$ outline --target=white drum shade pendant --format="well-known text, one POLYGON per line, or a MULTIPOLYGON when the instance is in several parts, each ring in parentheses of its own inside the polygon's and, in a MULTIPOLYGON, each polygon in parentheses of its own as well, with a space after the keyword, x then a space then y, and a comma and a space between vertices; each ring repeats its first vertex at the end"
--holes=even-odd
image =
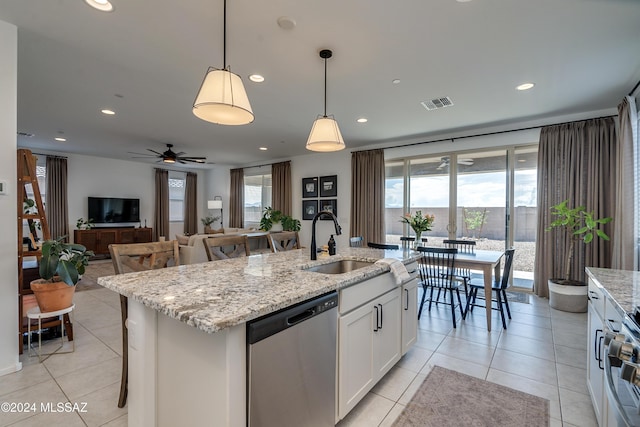
POLYGON ((318 117, 313 124, 306 146, 308 150, 319 152, 325 152, 338 151, 345 148, 345 144, 337 123, 333 116, 327 116, 326 112, 327 90, 327 59, 332 57, 332 50, 325 49, 320 51, 320 57, 324 59, 325 65, 325 69, 324 74, 325 78, 324 85, 324 114, 318 117))
POLYGON ((193 105, 193 112, 196 117, 209 122, 226 125, 243 125, 253 122, 254 116, 249 100, 240 76, 231 72, 226 63, 226 0, 224 0, 224 24, 223 57, 224 69, 219 69, 209 66, 193 105))

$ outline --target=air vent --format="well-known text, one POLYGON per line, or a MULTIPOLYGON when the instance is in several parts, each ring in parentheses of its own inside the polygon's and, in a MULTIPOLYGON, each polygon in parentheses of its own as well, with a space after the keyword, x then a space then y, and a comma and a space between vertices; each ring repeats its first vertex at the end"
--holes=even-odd
POLYGON ((34 134, 25 132, 18 131, 20 132, 17 132, 17 135, 32 138, 30 137, 34 137, 34 134))
POLYGON ((428 110, 433 110, 448 107, 454 105, 449 97, 442 97, 438 98, 435 98, 428 101, 422 101, 421 104, 428 110))

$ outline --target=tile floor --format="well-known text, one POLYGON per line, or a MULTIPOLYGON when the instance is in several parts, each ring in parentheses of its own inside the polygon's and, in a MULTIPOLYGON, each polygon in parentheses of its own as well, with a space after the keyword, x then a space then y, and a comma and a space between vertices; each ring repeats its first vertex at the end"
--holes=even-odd
MULTIPOLYGON (((513 320, 509 322, 507 331, 497 328, 488 334, 483 310, 477 310, 453 330, 448 307, 442 305, 424 313, 420 322, 418 343, 408 353, 338 426, 389 426, 400 413, 433 365, 438 365, 550 399, 551 426, 597 426, 586 386, 586 348, 587 338, 586 315, 560 312, 549 308, 547 300, 531 296, 531 304, 512 303, 513 320)), ((0 426, 127 426, 127 408, 117 408, 121 357, 119 301, 117 294, 105 289, 78 292, 75 296, 76 353, 53 356, 39 365, 36 357, 21 356, 23 370, 0 378, 0 402, 53 402, 86 403, 86 413, 43 413, 39 411, 35 413, 0 413, 0 426)), ((499 325, 499 314, 494 312, 493 325, 499 325)))

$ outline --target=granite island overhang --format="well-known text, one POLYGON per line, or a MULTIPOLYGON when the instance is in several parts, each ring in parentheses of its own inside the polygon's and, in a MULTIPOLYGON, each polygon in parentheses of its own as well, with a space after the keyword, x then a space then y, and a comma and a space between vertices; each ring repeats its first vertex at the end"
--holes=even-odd
POLYGON ((323 294, 342 289, 388 272, 389 265, 372 263, 383 258, 393 258, 409 263, 419 258, 419 253, 407 250, 383 250, 363 248, 341 248, 336 256, 321 257, 316 261, 310 261, 308 251, 304 249, 272 254, 263 254, 240 258, 99 278, 98 283, 129 298, 129 394, 128 403, 130 425, 171 425, 175 422, 202 421, 202 416, 215 414, 215 425, 245 425, 246 375, 246 322, 323 294), (341 259, 368 261, 372 265, 342 274, 323 274, 304 270, 310 267, 333 262, 341 259))

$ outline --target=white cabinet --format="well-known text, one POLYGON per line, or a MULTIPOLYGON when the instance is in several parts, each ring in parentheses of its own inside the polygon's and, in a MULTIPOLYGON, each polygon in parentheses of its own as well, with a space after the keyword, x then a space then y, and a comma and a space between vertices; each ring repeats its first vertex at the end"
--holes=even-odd
POLYGON ((600 427, 607 426, 607 413, 606 415, 607 399, 606 392, 604 388, 604 337, 603 333, 604 329, 604 296, 602 291, 596 284, 589 280, 588 324, 588 328, 589 338, 587 352, 587 384, 598 423, 600 427))
POLYGON ((400 330, 401 326, 400 305, 401 291, 396 288, 339 318, 339 380, 338 401, 339 418, 342 419, 391 368, 400 358, 400 330))
POLYGON ((418 291, 418 279, 412 279, 412 280, 404 284, 402 288, 402 336, 401 340, 402 346, 402 356, 417 342, 417 328, 418 324, 417 313, 418 301, 417 303, 418 291))

